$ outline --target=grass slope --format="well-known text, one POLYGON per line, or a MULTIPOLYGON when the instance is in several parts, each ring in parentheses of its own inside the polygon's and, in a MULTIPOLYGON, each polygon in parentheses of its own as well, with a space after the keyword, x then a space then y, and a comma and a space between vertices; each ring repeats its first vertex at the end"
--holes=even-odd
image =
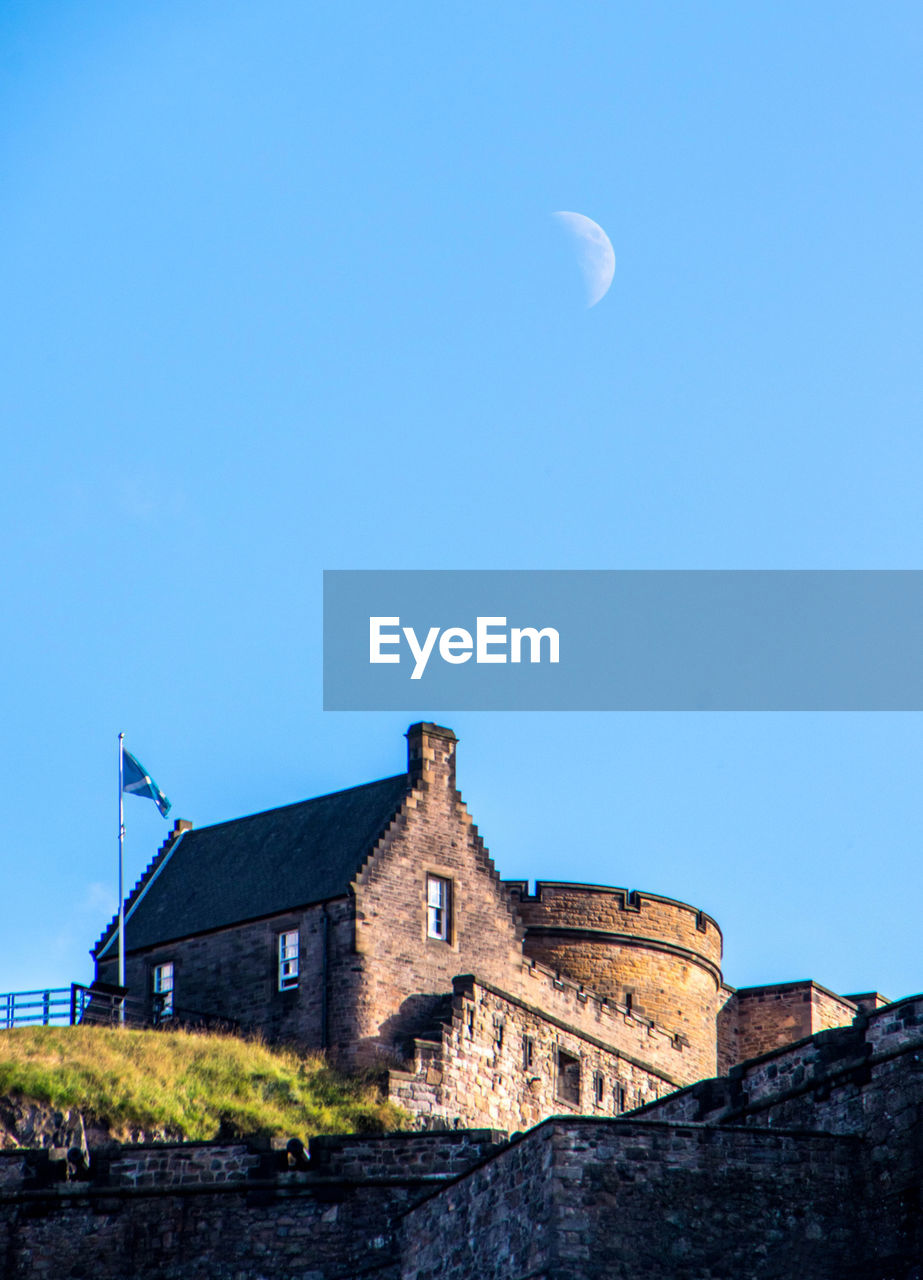
POLYGON ((0 1032, 0 1096, 19 1096, 62 1110, 76 1108, 111 1130, 114 1137, 125 1137, 133 1130, 157 1131, 191 1140, 207 1140, 224 1131, 244 1136, 258 1132, 303 1138, 318 1133, 378 1132, 401 1128, 407 1119, 400 1109, 382 1099, 370 1077, 346 1076, 331 1069, 322 1060, 228 1035, 83 1027, 37 1027, 0 1032))

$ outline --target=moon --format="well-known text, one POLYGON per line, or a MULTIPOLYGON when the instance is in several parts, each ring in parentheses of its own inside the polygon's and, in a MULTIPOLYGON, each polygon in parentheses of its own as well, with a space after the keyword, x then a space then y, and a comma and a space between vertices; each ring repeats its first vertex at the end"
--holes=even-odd
POLYGON ((605 296, 613 280, 615 268, 615 256, 613 247, 606 233, 598 223, 580 213, 557 210, 553 215, 577 241, 581 269, 584 279, 588 308, 594 306, 605 296))

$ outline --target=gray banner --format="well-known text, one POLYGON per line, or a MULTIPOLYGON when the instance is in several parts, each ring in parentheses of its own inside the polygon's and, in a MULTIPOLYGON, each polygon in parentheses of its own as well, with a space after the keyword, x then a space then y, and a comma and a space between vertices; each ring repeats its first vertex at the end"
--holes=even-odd
POLYGON ((324 576, 324 707, 330 710, 398 710, 427 713, 448 710, 923 710, 923 571, 501 571, 327 571, 324 576))

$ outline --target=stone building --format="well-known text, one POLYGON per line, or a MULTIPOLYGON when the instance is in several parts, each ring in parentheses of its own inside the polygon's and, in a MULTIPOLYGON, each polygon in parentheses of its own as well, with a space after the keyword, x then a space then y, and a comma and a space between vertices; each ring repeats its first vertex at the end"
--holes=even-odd
MULTIPOLYGON (((539 882, 531 894, 524 882, 502 882, 456 787, 456 736, 450 729, 423 722, 409 728, 407 770, 393 777, 198 830, 182 820, 176 826, 125 903, 126 985, 153 1020, 213 1018, 329 1054, 344 1066, 374 1063, 389 1067, 389 1093, 427 1126, 483 1126, 511 1132, 561 1114, 611 1116, 644 1105, 752 1057, 853 1019, 885 1002, 874 993, 841 997, 811 982, 735 990, 722 979, 722 931, 705 911, 661 895, 601 886, 539 882)), ((118 941, 116 917, 94 947, 98 983, 115 983, 118 941)))

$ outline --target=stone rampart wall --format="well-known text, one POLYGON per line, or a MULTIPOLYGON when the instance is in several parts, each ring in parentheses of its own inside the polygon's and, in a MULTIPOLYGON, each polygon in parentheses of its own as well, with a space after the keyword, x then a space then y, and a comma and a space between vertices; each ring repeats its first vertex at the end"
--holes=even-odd
POLYGON ((860 1198, 855 1169, 858 1141, 849 1137, 789 1134, 745 1129, 725 1130, 644 1122, 555 1119, 524 1135, 498 1156, 408 1212, 404 1219, 401 1280, 523 1280, 527 1277, 554 1276, 556 1280, 688 1280, 717 1275, 782 1280, 801 1274, 815 1280, 843 1280, 860 1248, 857 1214, 860 1198))
POLYGON ((529 894, 524 882, 506 881, 506 886, 526 929, 537 929, 555 927, 591 928, 634 936, 642 940, 654 939, 687 950, 719 969, 722 957, 722 934, 716 922, 704 912, 691 905, 659 895, 637 890, 563 882, 537 881, 534 894, 529 894))
POLYGON ((714 1126, 733 1124, 812 1129, 861 1136, 864 1186, 862 1233, 875 1244, 880 1269, 857 1274, 911 1276, 908 1260, 923 1257, 923 1203, 919 1189, 923 1183, 923 995, 860 1015, 852 1027, 832 1029, 734 1068, 727 1078, 701 1082, 647 1108, 645 1114, 668 1122, 705 1121, 714 1126))
MULTIPOLYGON (((307 1155, 233 1143, 143 1145, 92 1152, 88 1170, 39 1150, 0 1153, 0 1272, 5 1280, 89 1276, 97 1280, 252 1280, 270 1276, 277 1280, 549 1280, 698 1280, 707 1275, 745 1276, 752 1280, 875 1280, 914 1277, 923 1251, 923 997, 914 997, 734 1069, 729 1078, 695 1084, 628 1118, 558 1116, 505 1144, 495 1132, 413 1132, 388 1136, 314 1139, 307 1155)), ((493 1017, 495 992, 484 987, 483 999, 469 980, 457 994, 459 1012, 493 1017)))
POLYGON ((77 1170, 39 1150, 0 1152, 0 1273, 4 1280, 54 1280, 66 1276, 111 1280, 257 1280, 354 1280, 358 1275, 374 1274, 378 1280, 396 1280, 399 1274, 394 1225, 400 1213, 495 1149, 499 1135, 483 1132, 456 1134, 398 1134, 380 1138, 325 1138, 312 1140, 307 1161, 273 1149, 257 1150, 240 1143, 145 1144, 92 1153, 89 1170, 77 1170))
POLYGON ((451 1017, 438 1041, 417 1041, 413 1070, 389 1072, 389 1097, 412 1113, 422 1125, 488 1124, 503 1130, 518 1131, 555 1114, 617 1115, 675 1090, 688 1056, 682 1043, 534 965, 523 989, 534 993, 535 1005, 469 977, 456 978, 451 1017), (556 1008, 562 1017, 549 1016, 548 1007, 556 1008), (651 1067, 650 1062, 664 1062, 667 1069, 651 1067))
POLYGON ((519 1280, 528 1276, 540 1280, 549 1275, 555 1244, 555 1212, 552 1168, 554 1155, 550 1127, 545 1126, 510 1145, 502 1158, 487 1161, 470 1176, 456 1181, 441 1194, 427 1199, 402 1221, 398 1245, 403 1258, 400 1280, 519 1280))
POLYGON ((900 1077, 916 1088, 917 1073, 923 1071, 923 996, 916 996, 857 1017, 853 1026, 831 1029, 735 1066, 725 1078, 701 1081, 656 1104, 656 1116, 673 1121, 735 1122, 741 1116, 761 1124, 769 1114, 787 1123, 811 1124, 815 1128, 834 1128, 838 1131, 859 1132, 866 1128, 870 1105, 885 1105, 887 1094, 873 1085, 893 1058, 904 1058, 900 1077))

